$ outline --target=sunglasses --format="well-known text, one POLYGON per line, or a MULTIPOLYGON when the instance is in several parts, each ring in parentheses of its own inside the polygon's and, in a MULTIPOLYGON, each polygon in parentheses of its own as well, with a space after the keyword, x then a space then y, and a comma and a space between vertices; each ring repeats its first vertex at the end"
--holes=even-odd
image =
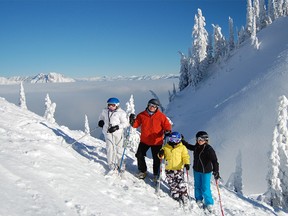
POLYGON ((108 107, 112 106, 110 107, 115 107, 117 105, 115 104, 108 104, 108 107))
POLYGON ((149 103, 148 106, 150 107, 157 108, 158 106, 154 104, 149 103))

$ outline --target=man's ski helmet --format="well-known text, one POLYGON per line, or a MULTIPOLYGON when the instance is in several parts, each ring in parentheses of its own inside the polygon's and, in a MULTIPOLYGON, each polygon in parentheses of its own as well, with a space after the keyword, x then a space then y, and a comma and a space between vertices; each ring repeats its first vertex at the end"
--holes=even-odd
POLYGON ((198 131, 196 134, 196 139, 201 138, 206 139, 204 140, 208 140, 209 137, 207 132, 203 131, 198 131))
POLYGON ((169 142, 176 143, 180 143, 182 139, 181 134, 178 132, 172 132, 169 136, 169 142))
POLYGON ((160 103, 158 99, 151 99, 148 101, 148 105, 151 104, 158 106, 160 106, 160 103))
POLYGON ((118 107, 120 104, 120 103, 119 99, 112 97, 114 98, 110 98, 107 100, 107 104, 114 104, 118 107))

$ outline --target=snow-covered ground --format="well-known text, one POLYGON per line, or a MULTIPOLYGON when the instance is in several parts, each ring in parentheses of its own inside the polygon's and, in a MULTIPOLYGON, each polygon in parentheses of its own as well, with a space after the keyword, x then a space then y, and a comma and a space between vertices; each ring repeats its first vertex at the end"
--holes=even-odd
MULTIPOLYGON (((144 181, 136 179, 134 175, 137 169, 133 152, 128 152, 127 169, 124 180, 117 177, 105 177, 108 168, 105 155, 105 143, 90 136, 85 137, 75 142, 85 134, 80 131, 71 131, 66 127, 48 123, 41 117, 27 110, 23 110, 15 105, 0 97, 0 166, 1 182, 0 187, 1 193, 0 216, 38 216, 65 215, 74 216, 145 215, 177 215, 181 214, 192 215, 203 215, 202 211, 196 205, 195 201, 191 198, 191 211, 185 212, 178 208, 178 204, 167 195, 168 191, 165 184, 161 185, 162 191, 159 198, 156 194, 149 177, 144 181)), ((220 186, 221 196, 225 215, 262 215, 278 215, 266 205, 244 197, 239 196, 220 186)), ((215 215, 220 215, 219 201, 215 183, 212 187, 215 201, 215 215)), ((189 176, 189 194, 193 194, 192 176, 189 176)), ((151 167, 151 160, 148 158, 148 167, 151 167)))

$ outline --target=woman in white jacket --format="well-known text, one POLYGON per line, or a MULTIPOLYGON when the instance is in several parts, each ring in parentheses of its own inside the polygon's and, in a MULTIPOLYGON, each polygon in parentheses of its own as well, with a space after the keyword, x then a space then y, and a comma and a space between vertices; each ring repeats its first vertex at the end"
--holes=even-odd
MULTIPOLYGON (((102 127, 102 131, 105 137, 106 146, 107 154, 107 160, 110 170, 113 172, 119 169, 123 152, 124 129, 129 126, 129 122, 125 111, 119 107, 120 101, 116 98, 109 98, 107 101, 107 107, 103 109, 102 113, 100 114, 99 118, 98 127, 102 127)), ((124 168, 123 164, 120 171, 124 171, 125 167, 124 168)))

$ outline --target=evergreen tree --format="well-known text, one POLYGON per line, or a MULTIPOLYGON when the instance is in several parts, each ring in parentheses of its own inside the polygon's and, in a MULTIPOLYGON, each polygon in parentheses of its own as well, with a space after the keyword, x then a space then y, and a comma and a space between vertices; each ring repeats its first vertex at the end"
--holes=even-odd
POLYGON ((190 73, 192 76, 191 78, 193 86, 197 86, 199 82, 203 79, 208 66, 207 59, 208 34, 208 33, 205 28, 206 23, 205 22, 205 18, 202 14, 202 10, 198 9, 197 14, 194 19, 194 24, 192 34, 193 41, 192 44, 192 63, 194 63, 190 66, 192 67, 190 73))
POLYGON ((278 144, 278 148, 280 161, 279 172, 279 177, 281 185, 282 193, 282 207, 288 209, 288 131, 287 126, 288 118, 287 111, 288 105, 288 101, 287 99, 284 95, 280 97, 279 98, 280 103, 278 113, 277 128, 279 135, 277 138, 278 144))
POLYGON ((252 45, 258 50, 260 46, 260 42, 259 44, 258 39, 256 33, 257 32, 256 25, 256 15, 254 11, 252 26, 251 31, 251 45, 252 45))
POLYGON ((247 0, 247 6, 246 21, 246 33, 248 39, 251 35, 252 31, 253 13, 252 0, 247 0))
POLYGON ((234 50, 235 46, 234 33, 234 29, 233 20, 230 16, 229 19, 229 51, 230 51, 234 50))
POLYGON ((265 201, 274 208, 280 207, 282 200, 282 189, 280 184, 279 173, 280 160, 278 152, 278 147, 279 145, 277 141, 277 138, 279 135, 277 128, 277 127, 274 130, 273 135, 273 139, 269 158, 268 169, 268 173, 266 178, 268 186, 267 191, 265 194, 265 201))
POLYGON ((242 195, 243 194, 243 190, 242 175, 242 156, 241 151, 239 151, 236 159, 236 166, 234 180, 234 191, 242 195))
POLYGON ((265 0, 259 0, 259 23, 257 25, 259 26, 259 30, 260 30, 266 27, 269 23, 267 15, 267 12, 265 4, 265 0))
POLYGON ((180 68, 180 72, 179 83, 178 87, 179 85, 179 90, 181 91, 186 88, 189 84, 189 80, 188 65, 188 61, 185 55, 181 52, 179 52, 180 56, 181 56, 180 65, 181 65, 180 68))
POLYGON ((276 0, 268 0, 268 15, 271 20, 272 23, 278 16, 277 13, 277 4, 276 0))
POLYGON ((56 104, 51 102, 49 95, 50 94, 47 94, 45 100, 45 105, 46 109, 44 114, 44 118, 49 122, 51 123, 55 123, 54 115, 56 107, 56 104))
POLYGON ((283 7, 283 16, 288 16, 288 0, 284 0, 283 7))
MULTIPOLYGON (((140 141, 140 134, 137 130, 137 129, 132 127, 128 127, 126 131, 125 129, 125 132, 124 137, 125 135, 125 140, 124 142, 130 150, 130 151, 135 152, 136 152, 138 145, 138 144, 140 141)), ((129 117, 131 114, 135 114, 135 110, 134 99, 133 95, 131 95, 129 100, 126 104, 126 110, 128 121, 129 119, 129 117)))
MULTIPOLYGON (((260 4, 259 0, 254 0, 253 5, 254 16, 253 16, 255 20, 254 22, 256 22, 256 27, 255 25, 256 29, 256 31, 257 33, 260 29, 260 4)), ((254 26, 253 27, 254 29, 254 26)))
POLYGON ((239 45, 243 43, 245 40, 245 29, 243 25, 238 33, 238 48, 239 46, 239 45))
POLYGON ((213 38, 212 34, 210 34, 208 35, 208 39, 207 54, 207 60, 208 64, 212 64, 214 62, 213 51, 213 38))
POLYGON ((225 56, 226 52, 226 42, 225 38, 222 34, 221 31, 221 27, 220 27, 217 25, 212 24, 214 31, 213 30, 214 42, 214 58, 215 62, 217 62, 223 58, 225 56))
POLYGON ((26 100, 24 89, 22 81, 20 84, 20 89, 19 96, 20 94, 19 99, 19 106, 23 109, 27 109, 26 100))
POLYGON ((84 124, 85 128, 85 131, 84 129, 85 134, 89 134, 90 136, 90 130, 89 123, 87 115, 85 115, 85 126, 84 124))

